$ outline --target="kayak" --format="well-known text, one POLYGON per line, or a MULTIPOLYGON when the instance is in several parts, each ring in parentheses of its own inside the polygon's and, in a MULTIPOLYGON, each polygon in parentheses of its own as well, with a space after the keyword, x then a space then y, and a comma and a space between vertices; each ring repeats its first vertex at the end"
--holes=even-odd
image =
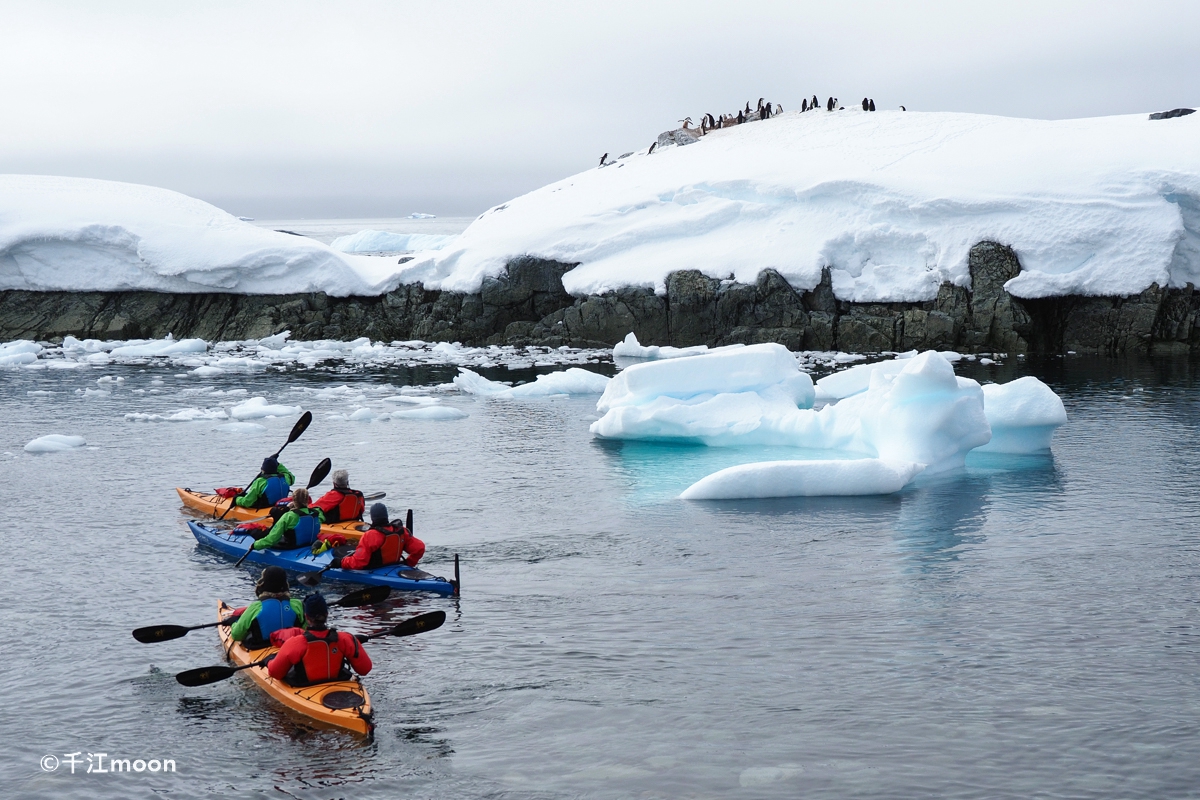
MULTIPOLYGON (((369 697, 358 676, 354 675, 350 680, 325 682, 303 687, 293 687, 285 682, 273 679, 265 666, 243 669, 269 696, 291 709, 312 719, 366 735, 373 733, 372 710, 369 697)), ((221 642, 230 660, 238 666, 256 662, 274 654, 279 650, 275 647, 249 650, 231 639, 231 626, 218 626, 221 642)), ((235 610, 223 601, 218 601, 218 619, 223 619, 235 610)))
MULTIPOLYGON (((308 573, 320 571, 332 561, 333 555, 330 550, 314 556, 308 547, 293 549, 266 549, 246 552, 254 540, 250 534, 220 529, 192 520, 187 523, 199 543, 233 559, 239 559, 246 555, 246 561, 267 566, 278 566, 291 572, 308 573)), ((367 585, 378 585, 404 591, 426 591, 446 595, 456 595, 456 582, 401 564, 369 570, 330 569, 322 573, 321 580, 367 585)))
MULTIPOLYGON (((230 501, 215 494, 206 494, 186 488, 177 488, 177 492, 184 505, 214 518, 220 517, 229 507, 230 501)), ((357 530, 357 526, 363 524, 361 520, 344 522, 322 524, 321 533, 342 535, 350 543, 356 542, 362 537, 362 532, 357 530)), ((241 508, 235 505, 224 518, 228 520, 236 520, 241 521, 261 518, 269 514, 270 508, 258 509, 241 508)))

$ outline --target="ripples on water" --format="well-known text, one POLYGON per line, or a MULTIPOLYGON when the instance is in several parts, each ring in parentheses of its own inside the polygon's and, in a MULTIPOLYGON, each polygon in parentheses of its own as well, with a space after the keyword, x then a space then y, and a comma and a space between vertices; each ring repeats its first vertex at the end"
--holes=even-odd
POLYGON ((797 455, 767 448, 745 451, 593 442, 594 397, 517 402, 449 397, 471 415, 460 421, 360 423, 326 420, 347 405, 294 391, 348 381, 404 384, 401 371, 332 376, 305 373, 177 379, 168 368, 0 373, 0 466, 8 493, 10 557, 0 596, 9 641, 0 719, 6 791, 24 797, 166 796, 615 798, 1193 796, 1200 785, 1197 585, 1200 567, 1195 474, 1198 410, 1190 363, 1069 360, 989 368, 963 365, 962 374, 1000 380, 1037 373, 1063 395, 1071 420, 1056 436, 1053 457, 972 457, 963 473, 924 479, 897 496, 686 504, 671 498, 696 477, 740 461, 797 455), (361 633, 436 607, 450 614, 443 630, 372 645, 376 670, 367 679, 379 720, 374 742, 303 724, 240 677, 208 687, 184 690, 171 676, 222 656, 211 630, 154 646, 137 644, 128 631, 145 623, 205 623, 217 598, 251 599, 255 575, 195 547, 172 489, 243 483, 286 436, 291 420, 265 420, 265 434, 229 434, 212 422, 130 423, 125 412, 163 413, 204 403, 180 387, 237 388, 315 410, 315 424, 282 458, 301 477, 327 455, 365 490, 387 490, 392 509, 416 508, 416 531, 430 546, 423 567, 444 575, 455 551, 463 555, 464 598, 397 597, 383 607, 342 612, 335 624, 361 633), (177 759, 177 776, 43 774, 37 759, 76 751, 177 759), (48 433, 82 434, 95 449, 36 456, 21 452, 26 441, 48 433), (109 397, 75 395, 106 373, 127 378, 109 397), (133 394, 156 376, 166 381, 161 394, 133 394))

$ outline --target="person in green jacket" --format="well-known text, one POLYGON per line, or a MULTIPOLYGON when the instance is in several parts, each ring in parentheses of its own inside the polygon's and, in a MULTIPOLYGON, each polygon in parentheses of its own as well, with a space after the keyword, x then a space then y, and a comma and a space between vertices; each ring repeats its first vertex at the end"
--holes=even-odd
POLYGON ((271 632, 294 627, 306 627, 302 600, 291 598, 286 573, 279 566, 268 566, 263 572, 255 587, 257 600, 244 608, 234 612, 238 616, 231 629, 231 635, 234 640, 241 642, 250 650, 269 646, 271 632))
POLYGON ((245 508, 267 508, 286 495, 291 486, 295 483, 295 476, 273 456, 263 460, 260 472, 244 493, 236 497, 234 502, 237 506, 245 508), (270 497, 274 492, 275 498, 270 497))
POLYGON ((291 549, 310 546, 316 541, 325 518, 320 508, 309 508, 310 498, 308 491, 303 487, 299 487, 292 491, 292 499, 287 511, 279 518, 267 534, 253 543, 252 548, 259 551, 268 548, 291 549))

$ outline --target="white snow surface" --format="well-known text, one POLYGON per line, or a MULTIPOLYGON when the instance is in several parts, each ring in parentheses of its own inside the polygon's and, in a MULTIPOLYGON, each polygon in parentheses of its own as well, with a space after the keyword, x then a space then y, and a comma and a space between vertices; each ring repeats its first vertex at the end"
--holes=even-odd
POLYGON ((440 250, 455 239, 457 235, 409 233, 398 233, 374 230, 364 230, 351 235, 338 237, 330 244, 331 248, 340 252, 353 253, 424 251, 440 250))
POLYGON ((710 353, 719 350, 731 349, 745 347, 741 344, 737 344, 711 349, 706 345, 700 345, 682 348, 670 346, 643 346, 639 342, 634 332, 630 332, 623 341, 616 344, 613 348, 613 358, 623 358, 649 360, 655 360, 685 357, 710 353))
POLYGON ((1177 286, 1200 281, 1200 114, 1152 122, 1145 114, 1051 121, 948 112, 788 112, 773 119, 715 131, 691 145, 637 153, 616 163, 565 178, 485 212, 452 245, 404 264, 404 281, 421 281, 429 288, 475 291, 515 256, 530 255, 580 264, 563 278, 571 294, 597 293, 628 286, 647 286, 663 293, 668 272, 696 268, 711 276, 753 282, 764 267, 776 268, 796 289, 812 289, 828 265, 837 297, 857 302, 933 300, 942 281, 968 286, 968 250, 979 241, 995 240, 1015 248, 1024 270, 1006 286, 1016 296, 1030 298, 1064 294, 1129 295, 1154 284, 1177 286))
POLYGON ((255 294, 276 294, 322 291, 334 296, 379 295, 399 284, 396 260, 346 255, 312 239, 259 228, 198 199, 157 187, 82 178, 0 174, 0 290, 81 291, 148 290, 179 293, 221 292, 255 294))
POLYGON ((693 484, 679 496, 686 500, 713 500, 811 496, 840 496, 890 494, 899 491, 925 468, 921 464, 866 458, 853 460, 839 459, 808 461, 773 461, 744 464, 724 469, 709 475, 693 484))
POLYGON ((34 439, 25 445, 24 450, 31 453, 44 453, 68 451, 86 445, 84 437, 58 434, 51 434, 34 439))

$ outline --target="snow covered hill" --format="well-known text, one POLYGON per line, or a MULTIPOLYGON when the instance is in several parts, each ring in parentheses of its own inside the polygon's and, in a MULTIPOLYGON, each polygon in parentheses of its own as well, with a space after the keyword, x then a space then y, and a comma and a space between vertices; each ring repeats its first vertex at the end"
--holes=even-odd
POLYGON ((968 286, 967 253, 974 243, 989 239, 1014 247, 1024 269, 1007 287, 1014 295, 1027 298, 1066 294, 1129 295, 1150 286, 1200 283, 1200 114, 1153 121, 1144 115, 1049 121, 954 113, 844 111, 788 112, 774 119, 711 132, 695 144, 636 154, 551 184, 486 212, 451 246, 406 265, 404 281, 422 280, 427 288, 475 291, 485 276, 498 274, 511 257, 527 254, 581 265, 563 278, 571 294, 594 294, 629 285, 663 287, 667 273, 688 268, 750 284, 763 268, 774 267, 798 289, 812 289, 828 265, 837 297, 855 302, 932 300, 941 281, 968 286))
POLYGON ((96 291, 148 290, 179 293, 227 292, 249 294, 281 294, 322 291, 334 296, 377 295, 396 285, 395 260, 342 254, 315 240, 259 228, 200 200, 160 188, 107 181, 49 176, 0 175, 0 289, 96 291))

